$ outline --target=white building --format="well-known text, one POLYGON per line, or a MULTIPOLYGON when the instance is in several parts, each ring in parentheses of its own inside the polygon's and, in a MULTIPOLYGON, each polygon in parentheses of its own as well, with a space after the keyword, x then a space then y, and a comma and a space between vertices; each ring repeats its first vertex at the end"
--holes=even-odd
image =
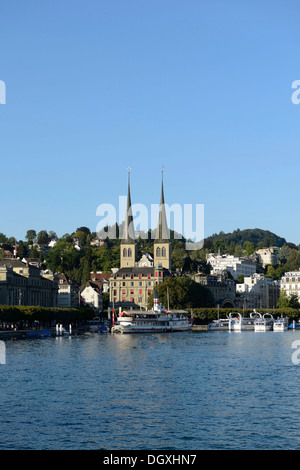
POLYGON ((103 309, 102 283, 99 281, 94 282, 92 281, 88 281, 81 290, 80 293, 82 302, 84 305, 92 307, 95 310, 100 313, 103 309))
POLYGON ((236 257, 232 255, 217 255, 212 253, 207 256, 207 263, 210 263, 211 267, 211 274, 216 274, 216 275, 224 273, 226 270, 231 273, 235 280, 239 275, 250 276, 256 272, 256 263, 250 259, 246 258, 242 258, 236 257))
POLYGON ((296 294, 299 300, 300 300, 300 271, 296 271, 294 272, 288 272, 284 273, 284 275, 281 279, 281 290, 287 291, 286 292, 289 297, 293 294, 296 294))
POLYGON ((67 276, 61 272, 58 276, 58 295, 57 306, 61 308, 78 308, 80 304, 79 288, 77 284, 67 276))
POLYGON ((145 253, 139 261, 138 260, 137 266, 142 267, 153 267, 154 265, 154 260, 152 256, 148 253, 145 253))
POLYGON ((273 248, 268 248, 257 250, 256 253, 258 257, 260 262, 261 262, 263 267, 265 267, 267 265, 273 265, 277 264, 277 259, 276 250, 277 252, 278 248, 271 247, 273 248))
POLYGON ((264 308, 264 309, 271 308, 275 308, 280 294, 280 281, 275 281, 271 278, 265 277, 263 275, 255 273, 254 275, 248 276, 244 278, 244 283, 236 284, 236 293, 240 295, 240 300, 241 306, 245 306, 245 308, 251 308, 255 309, 264 308))

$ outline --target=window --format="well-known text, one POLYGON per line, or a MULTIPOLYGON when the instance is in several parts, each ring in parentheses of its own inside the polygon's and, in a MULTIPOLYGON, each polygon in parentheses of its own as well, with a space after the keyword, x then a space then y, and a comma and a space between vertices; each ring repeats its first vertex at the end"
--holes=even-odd
POLYGON ((127 250, 125 247, 123 250, 123 257, 127 257, 127 250))
POLYGON ((142 274, 139 274, 139 279, 142 279, 142 274))
POLYGON ((166 249, 164 246, 162 249, 162 257, 166 257, 166 249))
POLYGON ((131 257, 132 256, 132 252, 131 248, 128 248, 128 257, 131 257))
POLYGON ((160 247, 157 247, 156 250, 156 256, 159 257, 160 257, 161 253, 160 247))
POLYGON ((122 292, 123 295, 126 294, 126 289, 123 289, 122 292))

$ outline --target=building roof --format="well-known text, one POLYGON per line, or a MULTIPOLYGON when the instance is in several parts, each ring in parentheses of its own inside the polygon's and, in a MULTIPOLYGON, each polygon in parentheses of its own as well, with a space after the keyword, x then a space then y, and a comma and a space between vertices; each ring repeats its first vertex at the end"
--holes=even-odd
MULTIPOLYGON (((149 274, 153 276, 157 267, 140 267, 137 266, 133 267, 128 267, 120 268, 116 273, 111 275, 112 278, 114 275, 119 276, 130 274, 136 275, 143 274, 147 275, 149 274)), ((164 273, 166 275, 171 275, 171 273, 168 269, 164 268, 160 268, 164 273)))
POLYGON ((9 259, 0 260, 0 266, 17 267, 26 267, 27 265, 18 259, 13 258, 9 258, 9 259))
POLYGON ((102 285, 101 281, 95 282, 91 281, 87 281, 87 283, 80 289, 81 293, 85 288, 90 287, 94 290, 99 294, 102 292, 102 285))
POLYGON ((58 273, 58 279, 59 285, 77 285, 77 283, 68 277, 66 274, 62 273, 58 273))
POLYGON ((90 274, 90 280, 92 281, 109 280, 111 276, 111 274, 110 272, 94 273, 94 272, 90 274))

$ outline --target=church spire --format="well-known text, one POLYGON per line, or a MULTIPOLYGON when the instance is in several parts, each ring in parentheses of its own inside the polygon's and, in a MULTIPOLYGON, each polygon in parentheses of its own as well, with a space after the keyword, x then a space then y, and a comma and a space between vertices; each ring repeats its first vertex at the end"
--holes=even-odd
POLYGON ((158 225, 157 229, 156 236, 154 243, 154 261, 155 267, 160 267, 171 271, 171 253, 169 235, 169 231, 167 222, 165 202, 164 196, 163 175, 163 168, 162 170, 162 176, 161 195, 159 215, 158 225))
POLYGON ((167 221, 165 203, 164 197, 163 176, 163 168, 165 167, 162 167, 162 178, 161 193, 160 206, 159 215, 158 226, 155 241, 163 242, 164 241, 169 241, 169 231, 167 221))
POLYGON ((123 234, 121 241, 120 252, 120 268, 131 268, 135 266, 136 258, 136 246, 134 229, 134 225, 132 211, 131 201, 130 184, 130 168, 128 168, 128 188, 127 203, 125 219, 123 234))
POLYGON ((127 203, 125 220, 124 229, 122 240, 122 243, 131 243, 135 240, 134 227, 132 211, 131 202, 130 181, 130 172, 131 168, 130 167, 126 170, 128 170, 128 186, 127 203))

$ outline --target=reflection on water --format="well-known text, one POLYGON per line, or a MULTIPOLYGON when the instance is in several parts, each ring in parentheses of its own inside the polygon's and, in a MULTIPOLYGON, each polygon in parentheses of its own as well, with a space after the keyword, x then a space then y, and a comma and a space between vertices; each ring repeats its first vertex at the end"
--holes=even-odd
POLYGON ((225 332, 130 335, 91 334, 78 337, 64 337, 6 342, 6 365, 0 365, 1 388, 1 449, 181 449, 262 449, 299 448, 299 368, 291 363, 292 341, 300 338, 300 333, 288 331, 283 333, 225 332))

